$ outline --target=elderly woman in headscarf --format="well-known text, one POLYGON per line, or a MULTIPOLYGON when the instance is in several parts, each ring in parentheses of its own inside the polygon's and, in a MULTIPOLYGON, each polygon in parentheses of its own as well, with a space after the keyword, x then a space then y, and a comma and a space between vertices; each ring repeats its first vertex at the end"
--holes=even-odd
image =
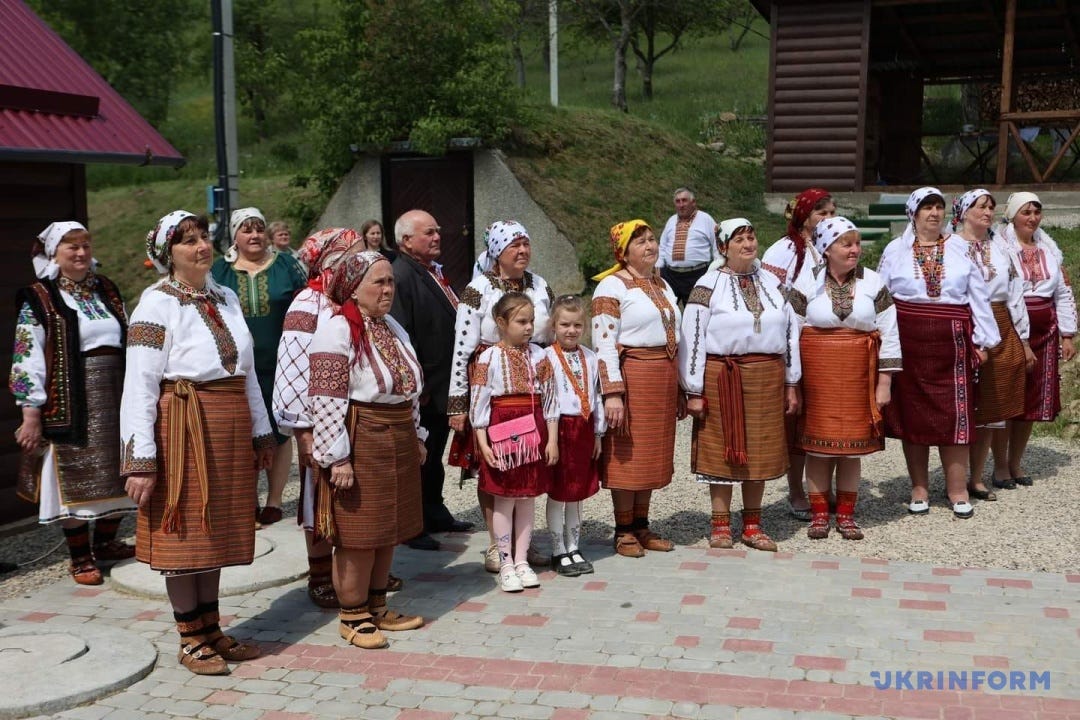
MULTIPOLYGON (((791 200, 785 210, 785 217, 788 222, 786 235, 771 245, 764 253, 761 260, 762 267, 775 275, 785 289, 793 287, 798 280, 809 275, 822 264, 823 260, 813 241, 813 233, 819 222, 836 214, 836 206, 828 191, 821 188, 809 188, 791 200)), ((811 520, 811 512, 803 485, 805 454, 798 443, 797 432, 797 416, 788 416, 785 427, 787 434, 790 465, 788 471, 788 506, 790 514, 798 520, 811 520)))
POLYGON ((901 353, 894 302, 878 273, 860 266, 861 237, 853 222, 840 216, 824 219, 814 229, 815 246, 825 264, 801 276, 788 297, 801 322, 800 355, 802 366, 803 409, 796 441, 805 454, 812 518, 807 537, 814 539, 827 538, 830 530, 830 497, 836 497, 835 524, 843 539, 858 540, 864 537, 854 518, 861 472, 861 457, 884 449, 884 429, 880 409, 890 402, 892 374, 901 369, 901 353), (835 472, 836 478, 835 493, 831 482, 835 472))
MULTIPOLYGON (((455 325, 455 342, 447 411, 452 429, 457 433, 451 453, 468 442, 467 415, 469 408, 469 369, 481 352, 499 342, 499 336, 491 310, 507 291, 517 291, 526 295, 534 305, 534 342, 545 346, 551 341, 550 310, 554 297, 551 288, 543 278, 527 269, 531 259, 531 239, 525 227, 517 221, 497 220, 486 228, 484 238, 485 250, 476 261, 472 280, 460 295, 455 325)), ((494 497, 478 489, 477 493, 489 534, 489 544, 483 565, 488 572, 497 573, 500 567, 499 552, 492 527, 493 523, 494 497)), ((479 469, 479 453, 475 453, 474 469, 479 469)))
POLYGON ((40 524, 60 522, 71 558, 70 573, 77 584, 98 585, 104 581, 96 563, 132 558, 135 549, 115 539, 122 515, 135 510, 119 476, 119 408, 123 374, 123 348, 127 331, 127 314, 116 284, 95 272, 90 233, 78 222, 53 222, 38 236, 32 258, 38 280, 16 293, 18 311, 9 388, 22 412, 22 423, 15 432, 22 454, 16 490, 19 497, 38 504, 40 524), (93 545, 90 541, 89 520, 95 523, 93 545))
POLYGON ((407 333, 389 314, 395 289, 392 265, 378 252, 367 250, 346 255, 337 266, 326 293, 339 310, 319 325, 310 346, 309 410, 313 424, 312 460, 324 469, 317 491, 315 533, 334 545, 333 568, 334 585, 340 605, 339 635, 351 644, 368 650, 387 646, 383 631, 409 631, 423 626, 423 618, 400 614, 387 608, 386 593, 395 545, 419 534, 423 529, 419 470, 427 451, 423 442, 428 432, 420 426, 419 399, 424 378, 407 333))
POLYGON ((1000 343, 1001 337, 990 306, 988 288, 980 267, 971 260, 969 243, 945 229, 945 199, 938 188, 924 187, 912 192, 905 205, 909 223, 903 234, 889 243, 881 256, 878 272, 895 301, 904 368, 893 379, 892 400, 884 411, 887 435, 901 439, 912 487, 909 513, 919 515, 929 513, 929 446, 937 445, 944 470, 949 501, 956 518, 970 518, 974 513, 967 491, 969 446, 973 441, 975 428, 974 400, 976 368, 987 361, 989 351, 1000 343))
POLYGON ((248 328, 253 338, 256 372, 277 444, 273 462, 267 474, 268 492, 266 504, 257 514, 256 519, 264 526, 282 519, 282 497, 291 467, 293 449, 288 437, 279 431, 272 413, 272 396, 277 359, 277 352, 286 313, 295 295, 307 285, 307 271, 290 253, 278 252, 268 240, 265 217, 256 207, 236 209, 230 217, 230 236, 232 243, 225 254, 214 263, 211 273, 217 283, 234 291, 238 296, 248 328))
POLYGON ((687 394, 687 412, 695 419, 691 468, 701 482, 709 485, 712 508, 710 548, 732 548, 730 510, 733 488, 740 485, 743 499, 741 543, 755 549, 776 552, 776 543, 759 527, 765 481, 780 477, 787 471, 788 457, 784 431, 785 415, 796 414, 799 404, 797 385, 801 377, 798 323, 777 277, 763 270, 757 258, 757 239, 751 222, 743 217, 723 220, 716 230, 719 256, 712 269, 700 279, 691 294, 682 321, 682 338, 679 348, 680 381, 687 394))
POLYGON ((338 312, 340 306, 332 301, 325 292, 332 282, 334 267, 347 252, 362 250, 361 237, 355 230, 344 228, 326 228, 315 233, 304 241, 298 252, 298 257, 309 270, 308 286, 295 296, 285 316, 278 354, 272 402, 273 416, 281 430, 293 434, 297 444, 301 488, 298 519, 305 532, 309 564, 308 595, 316 605, 329 608, 339 607, 332 583, 332 546, 324 540, 316 540, 314 536, 315 495, 319 466, 312 460, 312 420, 307 404, 310 378, 309 347, 317 327, 338 312))
POLYGON ((274 442, 254 367, 253 346, 236 294, 214 282, 209 274, 213 253, 206 219, 181 210, 166 214, 146 237, 146 252, 155 269, 165 277, 145 290, 132 317, 127 339, 126 369, 120 419, 121 469, 129 495, 139 507, 136 542, 136 558, 163 574, 180 637, 179 661, 194 674, 228 674, 227 662, 250 660, 260 654, 259 648, 222 634, 218 602, 221 567, 253 563, 256 471, 270 466, 274 442))
POLYGON ((978 499, 992 501, 997 499, 996 493, 986 487, 982 475, 987 456, 994 447, 994 484, 1009 483, 1007 420, 1022 414, 1024 409, 1025 370, 1034 367, 1035 357, 1028 342, 1030 331, 1022 280, 1011 262, 1008 247, 991 231, 996 201, 987 189, 974 189, 956 197, 953 203, 952 230, 968 242, 971 260, 978 266, 987 285, 991 307, 1002 342, 990 351, 988 363, 981 367, 976 391, 975 408, 976 438, 970 449, 969 495, 978 499))
POLYGON ((634 219, 611 227, 610 238, 616 264, 592 279, 599 281, 592 298, 592 338, 599 360, 599 377, 608 429, 602 444, 601 485, 611 490, 615 517, 614 551, 626 557, 642 557, 646 551, 673 551, 675 544, 650 530, 649 513, 652 491, 667 487, 674 474, 675 423, 685 415, 684 397, 679 388, 677 358, 681 316, 674 293, 656 270, 660 247, 651 227, 644 220, 634 219))
POLYGON ((1008 454, 1009 480, 994 486, 1009 489, 1018 484, 1031 487, 1033 480, 1022 468, 1022 462, 1030 437, 1034 422, 1051 422, 1061 410, 1059 360, 1068 362, 1076 356, 1074 337, 1077 331, 1077 306, 1061 251, 1052 238, 1040 227, 1042 219, 1042 203, 1035 193, 1019 192, 1009 196, 1005 213, 1005 223, 1001 230, 1002 239, 1009 251, 1013 267, 1022 281, 1024 297, 1030 320, 1030 346, 1035 358, 1034 365, 1028 376, 1023 411, 1009 423, 1008 454))

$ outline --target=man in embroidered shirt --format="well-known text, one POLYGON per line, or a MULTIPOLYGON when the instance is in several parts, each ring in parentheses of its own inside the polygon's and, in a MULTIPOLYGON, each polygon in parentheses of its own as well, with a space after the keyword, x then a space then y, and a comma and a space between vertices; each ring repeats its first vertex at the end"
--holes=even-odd
POLYGON ((715 220, 708 214, 698 209, 694 192, 686 187, 679 187, 674 194, 674 202, 676 213, 669 218, 660 237, 660 257, 657 264, 663 278, 670 286, 681 304, 685 306, 688 296, 699 278, 705 273, 715 254, 715 220))
POLYGON ((457 302, 457 297, 436 261, 441 255, 440 229, 435 219, 424 210, 410 210, 395 222, 394 231, 400 253, 393 263, 396 288, 391 314, 408 332, 423 370, 424 386, 420 399, 421 425, 430 432, 426 441, 427 459, 421 469, 422 497, 425 533, 408 543, 415 549, 438 550, 440 545, 429 533, 449 531, 461 532, 472 528, 472 524, 454 519, 445 504, 442 495, 445 473, 442 460, 449 433, 447 409, 457 302))

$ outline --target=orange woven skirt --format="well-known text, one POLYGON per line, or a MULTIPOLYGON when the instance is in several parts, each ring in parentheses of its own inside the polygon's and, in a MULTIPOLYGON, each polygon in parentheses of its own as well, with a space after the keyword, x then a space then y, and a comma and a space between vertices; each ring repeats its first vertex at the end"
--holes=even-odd
POLYGON ((986 425, 1011 419, 1023 413, 1024 407, 1026 369, 1023 346, 1014 326, 1006 304, 1002 302, 993 302, 991 306, 1002 340, 997 346, 990 350, 988 362, 980 366, 976 394, 975 425, 986 425))
POLYGON ((733 481, 758 481, 778 478, 787 472, 789 465, 785 428, 784 400, 785 392, 785 365, 782 357, 773 355, 721 356, 709 355, 706 362, 703 393, 706 404, 705 418, 694 420, 691 463, 692 472, 715 479, 733 481), (736 444, 728 435, 722 415, 724 406, 720 398, 721 374, 729 361, 738 367, 741 383, 746 463, 731 458, 736 444))
POLYGON ((803 377, 803 412, 800 417, 797 443, 808 453, 829 456, 858 456, 870 454, 884 449, 884 431, 882 419, 876 404, 876 392, 880 338, 878 332, 868 333, 845 328, 829 329, 803 327, 800 342, 803 377))
POLYGON ((604 489, 639 491, 660 489, 670 484, 674 471, 674 454, 678 383, 678 373, 675 359, 669 358, 664 348, 623 348, 620 367, 625 387, 624 404, 627 416, 626 427, 623 431, 609 429, 602 443, 601 478, 604 489))
MULTIPOLYGON (((326 480, 320 481, 316 517, 316 529, 324 528, 322 515, 328 510, 332 513, 334 533, 331 539, 335 547, 353 550, 371 550, 392 546, 416 537, 423 531, 419 452, 419 446, 410 403, 406 402, 394 405, 353 402, 349 406, 347 423, 353 450, 354 485, 347 491, 332 489, 326 480)), ((324 469, 324 479, 330 472, 324 469)))
POLYGON ((174 396, 171 383, 163 383, 159 401, 155 437, 158 453, 158 478, 150 501, 138 512, 136 532, 136 558, 155 569, 173 574, 206 571, 228 566, 249 564, 254 560, 256 483, 251 421, 243 376, 194 385, 201 410, 208 481, 207 526, 203 522, 203 502, 194 457, 188 438, 184 437, 184 465, 178 505, 178 532, 164 532, 162 523, 167 497, 166 470, 171 453, 179 451, 169 441, 169 408, 174 396))

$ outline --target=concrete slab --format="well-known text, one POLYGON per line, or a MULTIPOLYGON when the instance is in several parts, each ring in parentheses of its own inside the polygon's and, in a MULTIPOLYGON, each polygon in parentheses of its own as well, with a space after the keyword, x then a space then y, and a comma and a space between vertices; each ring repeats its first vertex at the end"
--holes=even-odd
POLYGON ((157 658, 157 651, 152 643, 136 634, 122 629, 103 625, 83 624, 55 628, 36 624, 20 624, 0 629, 0 670, 4 679, 4 692, 0 694, 0 719, 57 713, 126 688, 151 673, 157 658))
MULTIPOLYGON (((263 589, 291 583, 305 576, 308 570, 305 540, 302 530, 288 519, 257 531, 254 562, 248 566, 227 567, 222 570, 220 593, 222 597, 251 593, 263 589)), ((156 599, 166 599, 165 585, 160 573, 150 569, 149 565, 133 560, 128 560, 114 566, 110 575, 110 582, 117 590, 134 595, 156 599)))

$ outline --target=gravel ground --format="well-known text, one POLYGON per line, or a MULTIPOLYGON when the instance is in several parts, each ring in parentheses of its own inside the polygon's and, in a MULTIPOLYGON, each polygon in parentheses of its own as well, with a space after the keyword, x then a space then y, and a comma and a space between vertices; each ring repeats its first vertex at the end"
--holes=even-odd
MULTIPOLYGON (((788 515, 785 479, 766 484, 762 525, 783 551, 857 557, 874 557, 947 566, 991 567, 1050 572, 1076 572, 1080 567, 1080 526, 1074 515, 1080 504, 1080 442, 1036 437, 1029 448, 1025 469, 1035 480, 1034 487, 998 492, 998 502, 976 502, 976 515, 970 520, 955 519, 944 497, 944 479, 935 455, 931 454, 931 512, 928 516, 912 517, 905 512, 910 488, 899 442, 889 441, 887 450, 863 460, 863 476, 856 516, 867 537, 860 542, 845 541, 834 531, 827 540, 809 541, 805 524, 788 515)), ((689 471, 690 422, 679 423, 676 450, 676 474, 671 486, 652 495, 652 528, 680 545, 705 546, 710 516, 707 489, 695 482, 689 471)), ((0 577, 0 599, 23 595, 67 577, 67 553, 58 527, 31 525, 25 531, 0 538, 0 561, 18 563, 19 571, 0 577)), ((609 540, 613 529, 610 496, 603 491, 585 503, 584 536, 596 540, 609 540)), ((457 517, 483 525, 475 496, 475 480, 458 489, 457 470, 451 469, 447 478, 446 502, 457 517)), ((294 521, 298 484, 294 479, 286 488, 286 522, 294 521)), ((131 539, 135 521, 128 517, 121 528, 121 537, 131 539)), ((542 501, 537 508, 538 527, 544 526, 542 501)), ((546 546, 546 533, 537 532, 537 545, 546 546)), ((741 507, 736 492, 735 509, 741 507)))

